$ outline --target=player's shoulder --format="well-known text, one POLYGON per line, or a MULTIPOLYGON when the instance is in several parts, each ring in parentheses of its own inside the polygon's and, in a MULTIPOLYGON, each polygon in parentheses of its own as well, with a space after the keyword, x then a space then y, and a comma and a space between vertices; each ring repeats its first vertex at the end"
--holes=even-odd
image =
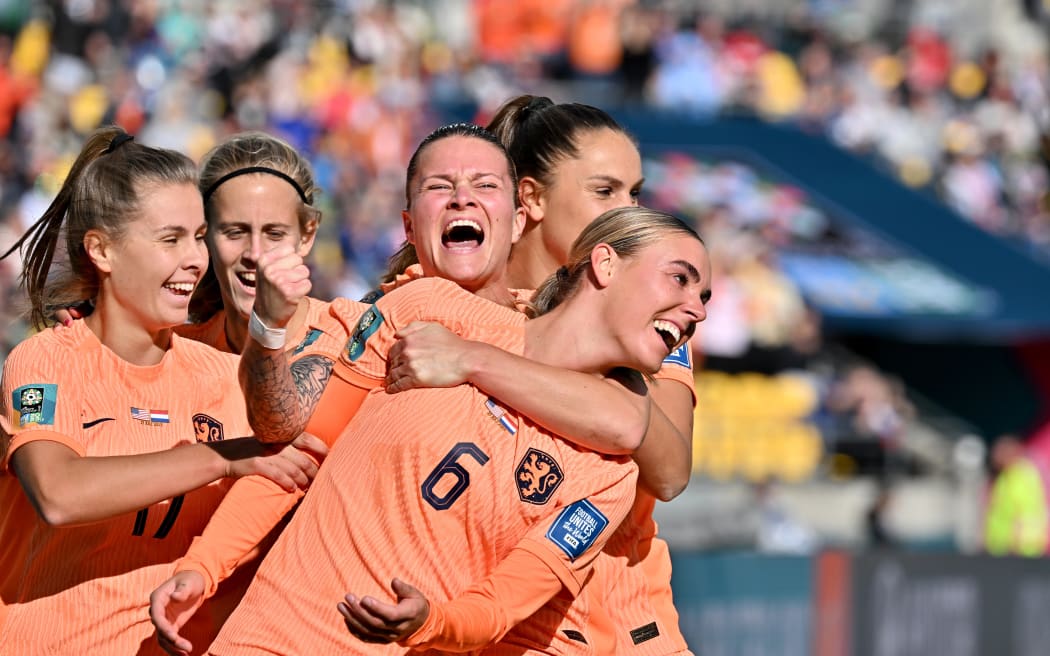
POLYGON ((72 365, 77 359, 72 355, 76 352, 92 346, 92 342, 97 342, 83 320, 73 321, 72 326, 59 328, 49 327, 26 338, 12 349, 5 361, 5 369, 19 367, 47 361, 68 360, 72 365))
POLYGON ((236 380, 239 356, 229 352, 221 351, 206 343, 174 334, 172 338, 172 347, 170 352, 178 366, 187 370, 187 375, 194 376, 205 376, 212 375, 224 377, 232 376, 236 380))
POLYGON ((454 282, 442 278, 434 277, 423 277, 408 281, 387 292, 376 301, 376 305, 382 307, 396 307, 408 304, 414 305, 429 302, 435 298, 450 299, 463 299, 473 296, 454 282))
POLYGON ((219 350, 230 351, 229 345, 226 339, 225 326, 226 315, 224 311, 220 310, 203 322, 195 323, 188 323, 177 326, 172 330, 175 334, 185 339, 207 344, 219 350))

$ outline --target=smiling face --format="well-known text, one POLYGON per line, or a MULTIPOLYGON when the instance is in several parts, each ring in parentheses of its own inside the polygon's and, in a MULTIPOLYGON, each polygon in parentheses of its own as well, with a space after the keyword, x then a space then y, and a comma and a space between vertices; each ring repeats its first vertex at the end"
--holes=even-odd
POLYGON ((281 178, 265 173, 251 173, 228 179, 211 196, 212 221, 208 233, 208 245, 224 306, 228 314, 238 314, 247 322, 255 299, 256 258, 259 254, 283 244, 292 244, 300 256, 305 257, 312 247, 316 230, 316 221, 311 221, 303 231, 300 225, 299 213, 302 203, 295 189, 281 178))
POLYGON ((134 322, 152 332, 163 330, 182 324, 187 320, 190 296, 207 268, 208 256, 204 240, 206 229, 200 193, 193 184, 164 184, 142 190, 139 215, 127 224, 125 232, 119 239, 111 240, 102 237, 100 241, 105 246, 91 247, 92 233, 85 237, 85 243, 99 270, 107 275, 102 293, 109 295, 115 303, 99 300, 119 309, 134 322))
POLYGON ((579 157, 564 159, 555 164, 548 186, 540 188, 531 202, 527 190, 529 180, 523 180, 523 196, 530 218, 542 220, 543 245, 555 267, 566 264, 572 244, 584 228, 605 211, 619 207, 636 206, 643 183, 641 160, 637 147, 624 133, 607 128, 581 132, 576 144, 579 157))
POLYGON ((524 211, 515 208, 514 197, 515 192, 506 155, 496 146, 479 138, 457 135, 440 139, 429 144, 419 156, 417 172, 409 182, 410 206, 402 213, 407 240, 414 245, 424 274, 449 279, 475 294, 491 289, 506 289, 506 265, 511 246, 520 236, 524 221, 524 211))
POLYGON ((614 258, 608 285, 605 320, 617 341, 633 363, 632 367, 644 372, 655 372, 670 353, 692 336, 696 325, 707 317, 705 306, 711 294, 711 265, 706 249, 698 239, 683 234, 667 237, 638 251, 636 255, 626 258, 614 258))

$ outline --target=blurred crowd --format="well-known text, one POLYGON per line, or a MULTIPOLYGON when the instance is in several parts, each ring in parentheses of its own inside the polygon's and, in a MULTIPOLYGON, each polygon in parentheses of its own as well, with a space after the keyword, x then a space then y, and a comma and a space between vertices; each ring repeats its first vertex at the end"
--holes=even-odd
MULTIPOLYGON (((699 115, 745 112, 801 125, 877 162, 908 185, 938 193, 964 217, 990 231, 1050 253, 1047 152, 1050 62, 1041 39, 988 39, 963 45, 950 40, 952 3, 834 0, 769 3, 697 3, 668 0, 330 0, 319 4, 285 0, 52 0, 0 3, 0 247, 7 248, 43 211, 88 132, 102 123, 118 123, 147 143, 178 149, 198 159, 218 138, 243 129, 263 129, 283 136, 309 157, 320 181, 323 219, 314 261, 316 295, 359 297, 371 287, 400 240, 404 165, 422 134, 466 110, 481 123, 504 99, 523 91, 615 109, 625 103, 699 115)), ((787 231, 806 233, 820 220, 793 188, 772 186, 740 168, 685 164, 666 158, 646 161, 651 186, 643 201, 679 210, 685 188, 734 189, 732 198, 710 196, 688 206, 714 252, 716 292, 699 344, 710 367, 778 372, 787 369, 819 370, 824 347, 819 317, 775 264, 775 250, 787 231), (675 186, 675 166, 691 167, 692 184, 675 186)), ((872 368, 851 365, 824 377, 821 395, 829 408, 838 403, 861 431, 894 441, 914 411, 895 383, 872 368)), ((17 257, 0 262, 0 313, 4 318, 0 356, 25 335, 26 326, 17 321, 17 257)), ((1011 14, 1022 28, 1046 21, 1045 10, 1017 1, 1011 14)))

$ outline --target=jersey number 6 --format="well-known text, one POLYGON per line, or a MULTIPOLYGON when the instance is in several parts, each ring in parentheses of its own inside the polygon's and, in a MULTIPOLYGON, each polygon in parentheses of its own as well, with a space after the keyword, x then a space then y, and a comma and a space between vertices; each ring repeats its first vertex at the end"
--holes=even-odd
POLYGON ((483 466, 488 462, 489 458, 479 447, 472 443, 462 442, 456 444, 428 476, 421 486, 421 492, 424 499, 437 510, 444 510, 449 508, 466 490, 470 483, 470 475, 466 468, 458 462, 461 456, 468 455, 483 466), (438 485, 446 476, 451 476, 455 479, 452 485, 444 494, 440 494, 435 491, 438 485))

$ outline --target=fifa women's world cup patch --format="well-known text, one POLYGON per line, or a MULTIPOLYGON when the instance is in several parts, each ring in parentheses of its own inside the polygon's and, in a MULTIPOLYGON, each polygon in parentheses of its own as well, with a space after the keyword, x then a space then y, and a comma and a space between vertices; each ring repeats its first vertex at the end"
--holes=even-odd
POLYGON ((12 406, 15 410, 13 419, 19 427, 54 425, 55 421, 55 410, 57 399, 57 384, 32 384, 19 387, 12 392, 12 406))
POLYGON ((564 478, 561 468, 555 460, 548 454, 530 447, 516 469, 516 480, 519 496, 523 502, 540 505, 547 503, 564 478))
POLYGON ((608 524, 608 520, 597 507, 584 498, 566 507, 559 515, 545 535, 569 556, 570 560, 574 561, 579 557, 594 543, 601 532, 608 524))
POLYGON ((349 339, 346 346, 346 355, 350 361, 356 361, 364 352, 364 346, 370 336, 376 332, 384 320, 383 316, 375 305, 366 310, 359 320, 354 332, 349 339))
POLYGON ((692 369, 690 343, 685 342, 668 355, 663 361, 664 364, 674 364, 685 368, 692 369))
POLYGON ((192 418, 192 422, 197 442, 212 442, 224 440, 223 428, 222 423, 204 413, 197 413, 192 418))

